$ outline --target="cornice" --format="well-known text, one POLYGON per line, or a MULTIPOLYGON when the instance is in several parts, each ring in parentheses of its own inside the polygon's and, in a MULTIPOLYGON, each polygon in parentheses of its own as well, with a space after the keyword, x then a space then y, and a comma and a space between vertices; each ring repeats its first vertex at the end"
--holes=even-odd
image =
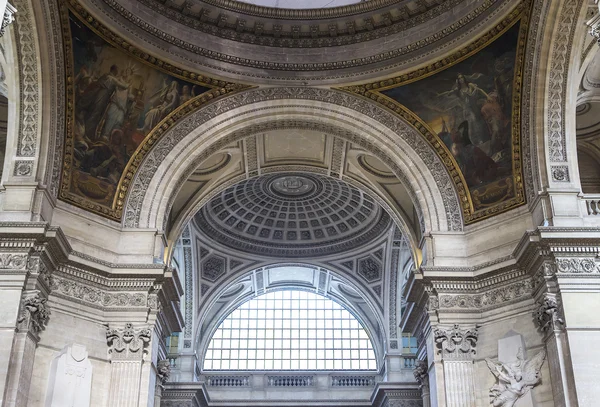
MULTIPOLYGON (((500 2, 488 0, 478 3, 475 8, 441 30, 426 37, 400 48, 386 50, 375 55, 357 56, 351 59, 328 62, 320 62, 313 59, 309 62, 290 63, 283 60, 274 60, 266 56, 262 61, 255 58, 261 54, 260 48, 248 54, 248 57, 223 53, 222 49, 231 49, 233 45, 222 44, 215 49, 206 48, 206 42, 196 44, 181 38, 181 35, 172 35, 159 25, 147 23, 115 0, 85 0, 96 9, 93 13, 102 12, 102 19, 108 19, 120 32, 124 32, 173 56, 186 64, 200 65, 219 74, 231 76, 285 81, 328 80, 370 75, 407 65, 430 54, 454 47, 459 41, 470 38, 490 22, 508 12, 507 7, 512 8, 511 1, 500 2), (322 72, 324 75, 314 76, 289 75, 293 71, 312 72, 322 72), (182 51, 208 59, 203 61, 189 56, 183 56, 182 51), (360 72, 356 71, 340 73, 340 71, 357 67, 363 67, 360 72), (376 68, 365 71, 364 66, 378 64, 376 68), (264 70, 281 71, 281 75, 275 75, 264 70), (409 54, 416 55, 412 58, 405 58, 409 54), (462 29, 468 26, 473 26, 467 31, 462 29), (235 65, 252 69, 236 68, 235 65), (150 35, 159 41, 150 40, 150 35), (167 48, 160 43, 168 43, 167 48), (335 71, 334 75, 325 71, 335 71), (430 46, 437 44, 435 49, 430 46), (401 56, 403 61, 397 61, 401 56)), ((291 40, 281 39, 282 33, 277 33, 272 36, 280 41, 305 41, 300 38, 292 37, 301 31, 293 30, 291 40)), ((220 17, 216 28, 208 29, 211 34, 217 36, 214 32, 228 24, 220 17)), ((392 33, 377 33, 374 25, 373 31, 367 30, 374 38, 384 38, 392 33)), ((293 47, 293 44, 272 42, 274 47, 285 48, 293 47)), ((330 41, 331 35, 326 39, 317 38, 317 47, 327 46, 322 41, 330 41)), ((230 34, 223 34, 223 40, 235 40, 230 34)), ((310 47, 308 43, 297 43, 302 48, 310 47)), ((394 24, 380 29, 385 30, 393 30, 394 24)), ((406 29, 398 30, 398 36, 402 34, 406 29)), ((240 35, 236 24, 235 36, 240 35)), ((357 50, 365 51, 365 47, 358 47, 357 50)), ((362 34, 353 33, 353 38, 362 34)), ((349 45, 342 42, 334 45, 349 45)), ((390 45, 396 41, 386 41, 390 45)), ((349 51, 344 54, 355 54, 349 51)), ((250 34, 244 33, 245 38, 250 34)))
MULTIPOLYGON (((379 9, 391 5, 395 5, 399 3, 406 3, 398 0, 371 0, 354 4, 338 7, 314 9, 289 9, 269 7, 251 4, 234 0, 203 0, 202 3, 213 5, 220 8, 246 14, 251 15, 274 19, 296 19, 300 20, 319 19, 327 19, 336 18, 359 14, 379 9)), ((191 9, 193 5, 192 1, 186 0, 180 8, 185 9, 191 9)), ((417 14, 426 9, 426 5, 422 5, 413 13, 417 14)), ((169 0, 158 0, 168 4, 169 0)), ((408 10, 407 4, 402 8, 408 10)))
MULTIPOLYGON (((168 1, 158 0, 137 0, 150 10, 178 23, 207 34, 238 42, 274 47, 306 48, 342 46, 368 41, 402 32, 432 20, 448 12, 466 0, 441 0, 430 6, 421 3, 421 7, 411 10, 405 1, 372 0, 351 6, 329 9, 295 10, 267 8, 229 0, 206 0, 202 6, 193 10, 189 1, 180 6, 168 1), (343 13, 350 8, 358 10, 354 13, 343 13), (252 11, 261 9, 266 10, 266 14, 252 11), (325 22, 327 30, 320 29, 325 22), (328 21, 314 21, 319 19, 327 19, 328 21), (274 18, 279 21, 273 23, 274 18)), ((124 10, 120 0, 102 0, 115 10, 124 10)), ((458 25, 465 24, 459 20, 458 25)))

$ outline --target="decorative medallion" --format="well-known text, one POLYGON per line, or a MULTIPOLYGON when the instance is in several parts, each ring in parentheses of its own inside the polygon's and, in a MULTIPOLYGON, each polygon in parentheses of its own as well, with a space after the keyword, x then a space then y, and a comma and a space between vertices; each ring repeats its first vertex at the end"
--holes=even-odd
POLYGON ((449 171, 461 200, 465 223, 472 223, 508 210, 525 203, 520 142, 520 117, 522 73, 529 15, 529 1, 519 5, 490 32, 452 55, 419 70, 386 80, 365 85, 348 87, 343 90, 366 96, 396 112, 419 131, 437 152, 449 171))

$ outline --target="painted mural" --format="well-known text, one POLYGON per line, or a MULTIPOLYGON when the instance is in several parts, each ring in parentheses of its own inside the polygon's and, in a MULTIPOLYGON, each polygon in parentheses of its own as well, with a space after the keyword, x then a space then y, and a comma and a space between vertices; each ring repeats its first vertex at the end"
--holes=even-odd
POLYGON ((177 109, 212 88, 173 76, 155 68, 126 53, 103 39, 73 14, 68 13, 72 54, 72 72, 71 77, 73 96, 72 122, 68 124, 72 133, 72 145, 66 145, 67 149, 72 148, 65 157, 71 157, 70 176, 68 190, 70 197, 75 197, 75 203, 90 202, 102 207, 111 208, 122 175, 130 159, 152 130, 177 109))
POLYGON ((515 169, 514 161, 521 158, 513 154, 513 141, 519 142, 519 134, 513 134, 515 104, 514 97, 520 27, 518 22, 491 43, 473 55, 439 72, 412 83, 379 91, 418 116, 446 147, 458 166, 469 190, 474 211, 483 210, 514 198, 517 192, 515 177, 521 178, 515 169))

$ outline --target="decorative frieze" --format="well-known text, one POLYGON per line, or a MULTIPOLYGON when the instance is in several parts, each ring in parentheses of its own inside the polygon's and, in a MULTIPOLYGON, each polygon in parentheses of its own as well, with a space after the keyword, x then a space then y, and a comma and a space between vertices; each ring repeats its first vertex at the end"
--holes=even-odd
POLYGON ((460 294, 456 295, 448 294, 439 296, 439 307, 444 308, 483 309, 491 308, 506 304, 521 299, 528 298, 531 294, 533 287, 533 280, 529 280, 522 281, 503 287, 498 288, 479 294, 460 294))
POLYGON ((476 353, 476 346, 478 338, 478 332, 477 328, 471 329, 461 329, 457 323, 451 328, 435 328, 433 331, 438 353, 443 355, 443 357, 459 358, 470 357, 476 353))
POLYGON ((140 293, 112 292, 93 287, 90 283, 85 284, 73 281, 65 278, 55 277, 55 281, 54 288, 56 293, 60 295, 82 301, 92 306, 99 307, 138 307, 149 306, 150 308, 158 302, 157 298, 154 299, 146 298, 146 294, 140 293))
POLYGON ((23 270, 26 268, 28 255, 26 254, 2 253, 0 253, 0 270, 23 270))
POLYGON ((147 328, 134 328, 133 324, 127 323, 122 329, 118 328, 113 328, 107 327, 106 337, 109 348, 109 354, 112 360, 142 360, 148 351, 148 346, 151 340, 151 331, 147 328))
POLYGON ((44 330, 48 322, 50 314, 50 311, 47 306, 47 299, 41 296, 39 292, 27 295, 22 299, 20 311, 17 321, 17 331, 21 332, 25 332, 29 331, 37 335, 44 330))
POLYGON ((559 331, 564 329, 564 321, 562 317, 562 313, 559 299, 554 295, 546 293, 543 299, 538 303, 538 307, 533 314, 536 325, 544 332, 550 331, 559 331))
POLYGON ((558 258, 556 261, 556 265, 558 273, 563 274, 569 273, 576 274, 585 274, 598 273, 598 266, 594 258, 581 258, 575 257, 573 258, 558 258))

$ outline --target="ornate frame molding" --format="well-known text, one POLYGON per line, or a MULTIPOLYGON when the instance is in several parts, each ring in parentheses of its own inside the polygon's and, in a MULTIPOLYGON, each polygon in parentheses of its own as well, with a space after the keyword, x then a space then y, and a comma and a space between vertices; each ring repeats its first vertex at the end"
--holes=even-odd
POLYGON ((224 95, 250 87, 219 80, 179 68, 142 51, 129 42, 116 35, 92 16, 75 0, 60 0, 60 11, 63 42, 65 55, 66 96, 67 110, 65 115, 66 125, 66 132, 62 175, 59 193, 59 199, 107 218, 117 221, 121 219, 125 199, 129 185, 139 165, 147 153, 161 136, 176 122, 201 106, 224 95), (69 11, 76 16, 98 35, 110 44, 140 61, 168 74, 212 89, 198 96, 175 110, 153 129, 139 146, 127 164, 118 184, 111 209, 77 195, 70 193, 71 175, 71 170, 73 159, 73 145, 74 137, 72 125, 74 118, 74 80, 73 53, 69 23, 69 11))
POLYGON ((530 0, 518 4, 516 8, 491 30, 486 34, 442 60, 436 61, 421 69, 392 78, 361 85, 344 87, 339 90, 367 97, 399 115, 412 126, 420 132, 444 163, 455 185, 460 200, 465 224, 470 224, 493 216, 502 213, 526 203, 523 181, 520 132, 521 128, 520 117, 525 45, 527 40, 529 19, 531 7, 530 0), (517 57, 512 106, 513 121, 512 128, 513 169, 515 184, 515 197, 489 208, 475 210, 470 193, 465 180, 453 156, 425 122, 410 110, 391 98, 382 94, 383 91, 420 80, 442 71, 464 60, 480 51, 490 44, 518 22, 521 22, 516 59, 517 57))

